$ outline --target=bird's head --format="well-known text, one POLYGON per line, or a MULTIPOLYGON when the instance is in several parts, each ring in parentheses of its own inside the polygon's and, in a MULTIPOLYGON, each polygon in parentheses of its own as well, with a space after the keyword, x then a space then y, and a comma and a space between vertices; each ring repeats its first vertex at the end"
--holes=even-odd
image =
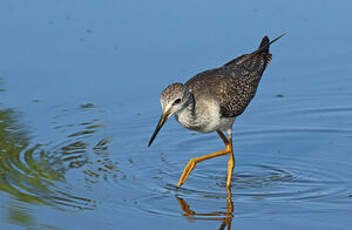
POLYGON ((161 117, 153 134, 149 142, 148 146, 150 146, 152 143, 157 134, 166 121, 174 114, 180 111, 186 107, 190 97, 190 93, 188 89, 181 83, 173 83, 164 89, 164 91, 162 92, 160 100, 162 108, 162 113, 161 117))

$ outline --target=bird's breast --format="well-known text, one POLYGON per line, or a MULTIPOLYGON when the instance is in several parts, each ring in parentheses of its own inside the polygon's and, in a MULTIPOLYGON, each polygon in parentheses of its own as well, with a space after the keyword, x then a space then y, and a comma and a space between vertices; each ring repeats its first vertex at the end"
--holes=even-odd
POLYGON ((231 118, 222 118, 220 112, 220 106, 214 101, 208 100, 204 103, 198 102, 193 110, 189 107, 175 114, 176 120, 185 128, 200 132, 205 133, 211 132, 217 130, 225 130, 232 127, 233 119, 231 118))

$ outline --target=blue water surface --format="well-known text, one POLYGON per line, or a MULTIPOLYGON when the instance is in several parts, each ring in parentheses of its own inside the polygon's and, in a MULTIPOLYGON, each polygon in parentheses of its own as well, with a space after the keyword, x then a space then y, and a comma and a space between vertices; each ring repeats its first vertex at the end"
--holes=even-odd
POLYGON ((352 208, 352 93, 352 69, 350 1, 205 1, 112 1, 1 0, 0 8, 0 229, 15 230, 20 229, 81 230, 98 229, 270 229, 350 229, 352 208), (233 58, 256 49, 264 35, 273 38, 285 32, 286 36, 271 46, 273 58, 260 83, 256 96, 244 114, 237 119, 234 126, 234 146, 236 154, 236 166, 230 194, 226 190, 227 156, 199 164, 182 188, 177 191, 175 186, 188 159, 222 149, 221 141, 216 134, 201 134, 185 130, 173 118, 166 123, 150 149, 146 145, 159 118, 161 110, 159 100, 161 91, 171 82, 184 82, 201 71, 220 66, 233 58))

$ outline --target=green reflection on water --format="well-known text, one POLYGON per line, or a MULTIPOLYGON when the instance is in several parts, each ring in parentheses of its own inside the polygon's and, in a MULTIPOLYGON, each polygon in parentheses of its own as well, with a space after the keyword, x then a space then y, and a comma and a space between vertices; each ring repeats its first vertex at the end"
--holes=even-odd
POLYGON ((82 122, 80 114, 76 114, 81 121, 72 123, 72 113, 68 113, 69 119, 65 120, 65 117, 60 119, 55 118, 53 131, 64 132, 64 137, 56 139, 48 144, 36 143, 30 135, 30 130, 20 124, 21 118, 15 110, 6 108, 0 103, 0 199, 2 203, 1 209, 6 213, 1 217, 6 223, 29 227, 28 229, 59 229, 44 223, 48 220, 40 218, 40 212, 46 208, 37 208, 43 205, 58 211, 64 211, 91 210, 96 208, 96 201, 90 198, 89 188, 98 183, 110 181, 115 181, 119 178, 125 178, 125 174, 116 167, 118 163, 111 160, 109 146, 111 139, 104 137, 97 138, 97 131, 102 128, 101 119, 92 118, 87 121, 87 116, 95 116, 94 107, 89 106, 89 115, 86 110, 83 117, 86 121, 82 122), (67 173, 74 170, 74 174, 67 173), (87 192, 82 195, 82 191, 87 192))
POLYGON ((106 138, 101 139, 91 147, 89 147, 89 142, 83 139, 96 132, 96 129, 103 126, 91 124, 94 122, 86 122, 82 125, 84 129, 89 129, 89 133, 83 131, 76 135, 69 134, 62 144, 56 142, 53 148, 40 144, 33 144, 29 135, 24 128, 19 125, 19 118, 14 110, 10 109, 0 109, 0 193, 12 195, 11 199, 0 197, 3 201, 3 210, 5 210, 6 215, 2 217, 5 222, 22 226, 28 226, 32 229, 48 229, 59 229, 53 226, 37 223, 44 220, 37 220, 36 215, 31 209, 32 205, 46 205, 62 211, 73 209, 84 210, 95 209, 95 201, 90 199, 74 195, 74 191, 66 181, 65 175, 69 170, 80 169, 78 177, 83 177, 83 181, 87 184, 94 184, 101 180, 116 179, 119 171, 114 163, 110 161, 108 146, 110 140, 106 138))
POLYGON ((1 153, 0 158, 0 190, 1 190, 14 196, 19 200, 29 203, 37 203, 44 204, 48 203, 39 197, 31 195, 31 193, 36 191, 49 192, 47 186, 51 184, 51 181, 55 181, 60 180, 61 176, 55 170, 51 168, 44 154, 39 154, 39 157, 35 161, 33 158, 33 152, 41 146, 37 145, 27 149, 29 145, 29 139, 25 132, 16 126, 14 116, 15 118, 14 112, 9 109, 4 110, 0 110, 0 149, 1 153), (20 159, 22 156, 23 160, 20 159))
POLYGON ((6 221, 11 224, 15 224, 23 227, 28 230, 61 230, 63 229, 52 225, 38 223, 38 222, 34 216, 30 214, 31 210, 15 202, 11 202, 7 205, 8 213, 7 211, 6 221))
MULTIPOLYGON (((87 198, 79 198, 57 188, 57 183, 66 183, 65 178, 65 174, 72 169, 80 169, 79 180, 83 179, 88 187, 100 181, 115 180, 118 178, 118 174, 124 175, 116 166, 117 162, 111 162, 108 146, 110 142, 110 138, 104 138, 97 140, 90 146, 92 141, 85 138, 91 138, 98 128, 104 127, 100 124, 96 124, 97 118, 89 122, 80 123, 78 127, 83 128, 83 131, 73 131, 67 135, 61 143, 55 143, 55 147, 49 148, 41 144, 36 144, 30 143, 29 135, 22 128, 17 125, 15 112, 10 109, 2 109, 0 115, 0 190, 12 195, 18 200, 28 203, 54 205, 54 203, 60 203, 64 200, 77 199, 85 203, 90 202, 87 198)), ((66 205, 71 206, 67 202, 66 205)))
MULTIPOLYGON (((30 143, 30 139, 24 130, 16 125, 15 114, 11 109, 0 110, 0 190, 14 196, 17 200, 28 203, 39 204, 53 205, 57 204, 69 206, 81 209, 85 209, 88 207, 80 207, 79 203, 84 203, 84 206, 88 203, 93 201, 75 196, 67 192, 63 191, 56 185, 59 183, 65 183, 65 173, 71 169, 80 169, 81 174, 87 186, 94 184, 102 180, 106 181, 109 179, 115 180, 120 172, 117 168, 115 163, 110 160, 108 146, 110 140, 106 138, 101 139, 93 147, 89 147, 90 143, 85 141, 82 137, 88 137, 86 132, 80 132, 79 139, 74 139, 70 133, 64 141, 64 144, 58 144, 50 150, 46 150, 47 146, 43 146, 39 144, 34 145, 30 143)), ((96 129, 89 127, 90 133, 95 133, 96 129)), ((100 124, 93 127, 102 127, 100 124)), ((87 122, 87 125, 92 125, 87 122)))
POLYGON ((0 76, 0 92, 4 92, 6 90, 2 88, 1 89, 1 85, 3 81, 3 80, 0 76))
MULTIPOLYGON (((47 187, 50 181, 60 180, 60 176, 56 171, 49 167, 46 159, 41 154, 37 161, 32 158, 33 151, 40 147, 40 144, 28 149, 25 148, 29 145, 29 139, 25 132, 16 127, 14 111, 7 109, 5 110, 0 110, 0 190, 11 195, 16 199, 23 202, 35 204, 47 204, 49 203, 38 196, 32 195, 35 191, 49 192, 47 187), (21 162, 20 155, 23 151, 23 159, 27 164, 25 165, 21 162)), ((6 205, 6 217, 3 217, 7 223, 23 226, 37 226, 36 219, 27 209, 16 204, 16 202, 11 201, 6 205)), ((48 225, 46 229, 59 229, 48 225)))

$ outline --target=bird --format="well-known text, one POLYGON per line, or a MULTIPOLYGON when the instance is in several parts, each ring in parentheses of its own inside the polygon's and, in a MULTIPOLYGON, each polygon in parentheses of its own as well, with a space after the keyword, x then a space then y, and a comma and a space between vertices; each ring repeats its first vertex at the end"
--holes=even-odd
POLYGON ((255 95, 260 81, 265 70, 272 59, 272 55, 269 51, 270 45, 278 40, 287 33, 284 33, 270 41, 266 34, 262 39, 258 49, 253 52, 242 55, 226 63, 220 67, 204 71, 196 75, 183 84, 179 82, 173 83, 169 85, 162 91, 160 99, 162 110, 162 115, 148 143, 148 147, 150 147, 161 128, 170 117, 174 115, 177 121, 185 128, 202 133, 208 133, 216 131, 219 136, 225 144, 225 149, 210 154, 190 159, 183 172, 176 187, 178 188, 183 185, 194 168, 200 162, 220 156, 229 155, 229 159, 227 165, 227 174, 226 187, 230 189, 233 171, 235 164, 235 158, 233 150, 232 135, 232 127, 237 117, 243 113, 255 95))

